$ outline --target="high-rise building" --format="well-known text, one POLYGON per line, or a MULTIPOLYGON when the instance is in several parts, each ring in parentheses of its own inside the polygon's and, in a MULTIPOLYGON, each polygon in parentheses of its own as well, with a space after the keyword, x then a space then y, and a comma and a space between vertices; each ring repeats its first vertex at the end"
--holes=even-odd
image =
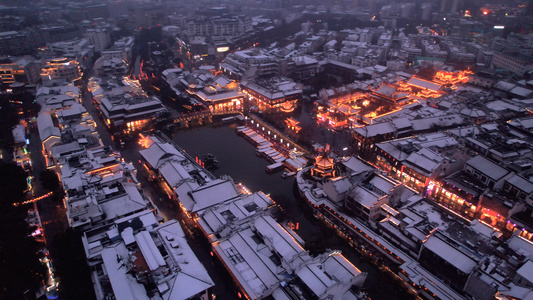
POLYGON ((110 33, 108 29, 88 29, 84 35, 94 47, 95 52, 101 53, 102 51, 108 47, 111 43, 111 37, 110 33))
POLYGON ((432 4, 430 3, 425 3, 421 5, 421 19, 426 21, 431 19, 432 13, 432 4))
POLYGON ((446 8, 448 0, 441 0, 440 12, 442 13, 446 11, 446 8))
POLYGON ((29 45, 26 35, 24 33, 16 31, 9 31, 5 32, 0 32, 0 55, 9 56, 13 56, 25 54, 29 53, 31 50, 31 45, 29 45))
POLYGON ((69 3, 68 5, 69 15, 70 19, 74 21, 91 20, 97 18, 107 18, 109 15, 107 4, 96 4, 74 3, 69 3))
POLYGON ((518 53, 512 52, 501 53, 499 52, 495 52, 492 61, 492 65, 497 69, 504 69, 514 73, 521 76, 526 72, 533 70, 533 57, 518 53))
POLYGON ((458 12, 459 4, 460 0, 453 0, 451 8, 450 13, 454 14, 458 12))
POLYGON ((370 10, 374 9, 375 5, 375 0, 368 0, 367 3, 367 5, 370 10))

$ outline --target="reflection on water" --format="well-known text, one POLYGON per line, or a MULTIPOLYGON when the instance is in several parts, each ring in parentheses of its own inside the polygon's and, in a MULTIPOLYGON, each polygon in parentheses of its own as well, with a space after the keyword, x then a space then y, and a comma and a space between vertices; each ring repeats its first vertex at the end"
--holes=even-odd
POLYGON ((235 133, 235 125, 221 127, 204 127, 183 131, 173 135, 173 140, 193 157, 200 157, 210 153, 218 159, 218 168, 211 171, 215 176, 228 175, 232 177, 236 183, 242 183, 252 191, 262 191, 266 194, 270 194, 271 198, 282 207, 286 217, 295 224, 299 224, 298 234, 306 241, 311 241, 322 244, 331 249, 339 249, 357 267, 362 271, 368 273, 368 277, 364 287, 368 289, 369 296, 373 299, 412 299, 404 291, 392 284, 390 279, 381 274, 376 267, 362 259, 338 237, 315 220, 306 204, 298 198, 294 181, 294 177, 286 178, 281 177, 281 172, 270 174, 266 173, 265 168, 270 164, 266 159, 256 156, 255 147, 246 140, 235 133))

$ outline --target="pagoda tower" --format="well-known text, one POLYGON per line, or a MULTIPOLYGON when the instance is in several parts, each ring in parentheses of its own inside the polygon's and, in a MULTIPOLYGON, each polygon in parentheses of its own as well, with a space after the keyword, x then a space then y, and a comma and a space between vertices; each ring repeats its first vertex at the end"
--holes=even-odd
POLYGON ((328 178, 335 177, 336 173, 334 166, 334 160, 328 156, 328 152, 327 150, 322 153, 315 158, 314 168, 311 168, 311 175, 315 177, 324 178, 328 178))

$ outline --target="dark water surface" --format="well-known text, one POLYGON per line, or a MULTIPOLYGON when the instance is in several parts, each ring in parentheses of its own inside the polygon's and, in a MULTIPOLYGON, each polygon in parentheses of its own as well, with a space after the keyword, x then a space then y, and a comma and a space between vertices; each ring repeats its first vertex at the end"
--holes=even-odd
POLYGON ((373 265, 364 260, 342 240, 330 230, 325 228, 321 223, 315 220, 306 204, 297 195, 294 177, 282 178, 280 172, 269 174, 265 172, 266 166, 270 164, 265 158, 256 156, 255 147, 243 137, 236 134, 235 125, 220 127, 206 127, 191 129, 174 134, 172 138, 177 144, 193 157, 205 155, 210 152, 218 159, 218 169, 211 172, 216 176, 227 175, 232 177, 236 183, 242 183, 253 192, 260 191, 270 195, 272 199, 282 207, 287 218, 294 223, 298 223, 299 229, 295 231, 307 242, 312 241, 324 245, 330 249, 339 249, 359 270, 369 273, 364 287, 371 298, 379 300, 406 299, 412 299, 412 297, 394 283, 390 278, 385 276, 373 265))

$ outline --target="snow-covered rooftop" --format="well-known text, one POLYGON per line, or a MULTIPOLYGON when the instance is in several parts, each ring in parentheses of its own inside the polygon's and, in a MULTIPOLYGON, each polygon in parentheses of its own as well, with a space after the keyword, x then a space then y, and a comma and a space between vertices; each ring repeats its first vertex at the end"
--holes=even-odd
POLYGON ((181 160, 185 159, 183 155, 172 145, 168 143, 155 142, 149 147, 145 149, 139 151, 145 160, 155 169, 159 168, 162 164, 163 160, 174 159, 181 161, 181 160))
POLYGON ((156 229, 159 234, 167 252, 173 257, 174 261, 180 267, 175 277, 165 282, 168 286, 168 291, 162 292, 163 299, 168 300, 189 299, 193 296, 198 294, 215 285, 204 267, 188 244, 183 230, 179 223, 175 219, 162 224, 156 229))
POLYGON ((160 267, 162 267, 166 265, 165 261, 151 236, 148 231, 142 231, 135 235, 135 239, 141 251, 143 256, 147 263, 151 271, 155 271, 160 267))
POLYGON ((356 201, 366 208, 369 209, 377 202, 380 197, 380 196, 371 191, 367 190, 367 189, 360 186, 358 186, 353 190, 354 200, 356 201))
POLYGON ((278 285, 282 277, 277 274, 277 266, 275 261, 269 258, 275 255, 266 245, 256 238, 254 240, 254 232, 249 228, 242 231, 237 232, 229 238, 215 245, 215 249, 219 254, 222 259, 249 296, 253 299, 261 298, 267 295, 269 289, 278 285))
POLYGON ((160 174, 161 174, 170 187, 174 187, 178 185, 178 183, 191 178, 190 174, 185 169, 181 163, 177 161, 170 161, 163 164, 159 169, 160 174))
POLYGON ((297 243, 291 235, 285 230, 270 216, 262 216, 254 221, 254 225, 257 231, 260 232, 263 237, 270 239, 273 247, 280 256, 287 261, 292 261, 295 259, 299 259, 306 260, 307 254, 301 245, 297 243))
POLYGON ((361 127, 355 129, 355 132, 364 137, 369 138, 379 135, 383 135, 395 132, 395 128, 388 122, 382 122, 384 123, 380 123, 369 125, 368 125, 361 127))
POLYGON ((407 83, 423 89, 426 89, 434 91, 438 91, 442 86, 442 85, 415 77, 412 77, 407 83))
POLYGON ((360 173, 365 171, 369 171, 374 169, 373 167, 364 162, 360 159, 354 156, 352 156, 342 161, 343 165, 354 173, 360 173))
POLYGON ((531 283, 533 283, 533 262, 530 260, 528 260, 524 265, 517 270, 517 274, 518 274, 531 283))
POLYGON ((509 173, 509 171, 493 162, 487 159, 480 155, 479 155, 467 161, 467 164, 474 168, 493 180, 497 181, 501 179, 509 173))
POLYGON ((214 208, 197 213, 200 215, 200 223, 203 229, 209 234, 217 232, 223 227, 232 223, 233 222, 239 222, 242 220, 252 216, 265 210, 275 203, 268 196, 261 192, 260 192, 249 195, 243 196, 233 201, 226 202, 219 205, 214 208))
POLYGON ((470 274, 476 267, 478 265, 477 262, 472 259, 438 237, 432 236, 427 239, 423 246, 440 257, 447 262, 466 274, 470 274))
POLYGON ((101 253, 102 258, 114 295, 117 300, 150 300, 143 285, 137 281, 133 275, 128 273, 124 263, 128 256, 128 251, 123 243, 121 243, 112 248, 105 248, 101 253))
POLYGON ((198 212, 209 207, 235 198, 239 196, 239 193, 236 188, 233 182, 227 180, 217 179, 207 183, 206 185, 197 188, 197 189, 190 191, 190 196, 193 203, 184 203, 180 197, 180 199, 188 211, 198 212))

